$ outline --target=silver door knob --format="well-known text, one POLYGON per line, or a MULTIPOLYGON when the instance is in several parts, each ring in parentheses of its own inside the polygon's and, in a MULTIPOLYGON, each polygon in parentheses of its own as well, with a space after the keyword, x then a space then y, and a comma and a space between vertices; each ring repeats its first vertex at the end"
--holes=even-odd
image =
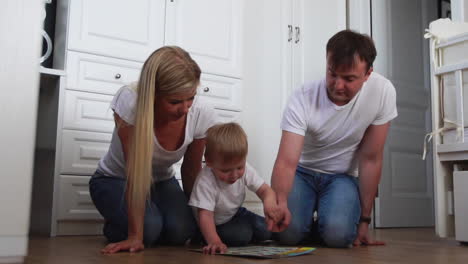
POLYGON ((121 73, 120 75, 119 73, 115 75, 115 79, 120 79, 121 77, 121 73))
POLYGON ((209 87, 206 87, 202 90, 205 92, 209 92, 210 88, 209 90, 209 87))

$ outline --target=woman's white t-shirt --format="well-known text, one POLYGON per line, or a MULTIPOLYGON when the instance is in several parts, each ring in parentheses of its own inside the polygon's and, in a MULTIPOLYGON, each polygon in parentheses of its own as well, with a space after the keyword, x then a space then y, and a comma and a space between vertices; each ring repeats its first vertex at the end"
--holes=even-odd
POLYGON ((336 105, 328 98, 325 79, 304 84, 301 88, 294 91, 284 111, 281 126, 282 130, 304 136, 304 144, 300 159, 299 166, 312 170, 331 174, 346 173, 357 177, 357 157, 356 152, 366 130, 371 125, 382 125, 395 118, 397 114, 395 89, 390 81, 377 73, 373 72, 361 89, 350 102, 342 106, 336 105))
MULTIPOLYGON (((202 104, 196 95, 196 97, 188 112, 186 122, 184 143, 176 150, 172 151, 165 150, 158 142, 155 135, 153 140, 154 147, 154 151, 152 163, 153 178, 155 182, 169 179, 175 175, 175 172, 172 165, 180 160, 184 155, 191 142, 195 139, 205 138, 207 129, 216 123, 216 114, 213 108, 206 104, 202 104)), ((117 127, 113 132, 110 146, 108 152, 100 161, 98 167, 98 172, 106 176, 126 178, 125 168, 126 166, 121 142, 117 132, 117 127)), ((129 86, 124 86, 115 95, 110 105, 111 109, 123 120, 130 125, 134 125, 136 108, 137 92, 129 86)))
POLYGON ((213 173, 210 167, 205 166, 199 174, 194 184, 189 203, 189 205, 193 207, 194 214, 198 222, 198 217, 197 208, 206 209, 204 210, 212 211, 214 215, 215 224, 218 225, 228 222, 237 212, 244 202, 246 194, 245 188, 247 187, 250 191, 255 192, 265 183, 263 179, 257 173, 253 167, 246 163, 245 171, 244 175, 232 184, 230 184, 220 181, 213 173))

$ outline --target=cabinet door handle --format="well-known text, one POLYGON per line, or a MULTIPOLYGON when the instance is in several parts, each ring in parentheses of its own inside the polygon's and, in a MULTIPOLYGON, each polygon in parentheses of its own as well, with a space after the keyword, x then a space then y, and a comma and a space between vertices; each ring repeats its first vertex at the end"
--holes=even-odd
POLYGON ((209 87, 206 87, 202 90, 205 92, 209 92, 210 88, 209 90, 209 87))
POLYGON ((295 27, 296 35, 295 43, 298 43, 300 40, 300 27, 297 26, 295 27))
POLYGON ((288 25, 288 42, 291 42, 292 41, 293 29, 292 25, 288 25))
POLYGON ((115 76, 115 79, 120 79, 121 78, 121 74, 117 73, 115 76))

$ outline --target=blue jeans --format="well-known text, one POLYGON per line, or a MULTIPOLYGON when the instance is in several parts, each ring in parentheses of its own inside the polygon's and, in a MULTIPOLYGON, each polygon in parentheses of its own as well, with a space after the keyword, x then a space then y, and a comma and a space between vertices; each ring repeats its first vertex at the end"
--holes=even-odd
POLYGON ((217 226, 216 227, 217 232, 223 243, 229 246, 244 246, 251 242, 256 242, 263 241, 271 239, 271 232, 267 228, 264 217, 262 217, 241 207, 232 219, 225 223, 217 226))
MULTIPOLYGON (((147 200, 144 219, 144 229, 143 242, 147 246, 157 243, 175 245, 182 245, 196 232, 196 222, 188 205, 188 201, 184 193, 174 177, 165 181, 154 183, 151 189, 151 200, 147 200)), ((127 239, 128 233, 128 221, 127 206, 125 195, 126 180, 119 178, 103 176, 97 171, 89 183, 91 197, 96 207, 105 220, 103 232, 109 242, 117 242, 127 239)))
POLYGON ((294 245, 305 241, 309 242, 314 236, 320 240, 315 242, 323 242, 326 246, 333 247, 350 247, 357 235, 357 229, 361 211, 359 193, 358 181, 355 177, 345 174, 326 174, 313 171, 298 167, 295 176, 292 190, 288 197, 288 207, 292 216, 291 222, 286 230, 278 234, 277 238, 281 244, 294 245), (314 223, 313 214, 317 210, 317 221, 314 223))

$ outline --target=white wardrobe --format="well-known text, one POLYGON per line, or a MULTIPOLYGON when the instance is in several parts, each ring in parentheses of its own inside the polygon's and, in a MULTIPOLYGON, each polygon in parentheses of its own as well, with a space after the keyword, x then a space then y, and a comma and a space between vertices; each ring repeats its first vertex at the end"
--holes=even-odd
MULTIPOLYGON (((289 93, 304 81, 323 77, 325 72, 325 42, 336 32, 346 27, 346 1, 338 0, 322 2, 319 7, 308 0, 102 0, 69 0, 58 1, 54 59, 54 70, 43 69, 41 88, 41 98, 39 110, 31 231, 52 235, 101 234, 102 219, 94 207, 89 196, 88 182, 100 158, 106 153, 114 125, 109 104, 113 95, 122 85, 137 80, 143 62, 152 51, 163 45, 177 45, 187 50, 202 68, 202 75, 198 95, 214 105, 219 117, 224 121, 234 120, 240 122, 249 137, 249 151, 248 160, 268 184, 282 133, 279 126, 284 105, 287 101, 289 93)), ((248 193, 245 206, 258 213, 262 213, 262 207, 255 195, 248 193)))
POLYGON ((92 204, 88 189, 88 181, 96 169, 98 161, 107 151, 114 126, 113 114, 109 106, 114 94, 121 86, 138 80, 142 64, 153 51, 164 45, 178 45, 187 50, 200 66, 203 73, 198 95, 214 105, 222 121, 237 120, 242 109, 242 63, 240 55, 242 51, 242 1, 234 0, 151 0, 116 1, 112 0, 71 0, 57 2, 54 60, 54 69, 42 69, 40 106, 38 123, 31 223, 31 232, 55 235, 92 234, 101 233, 102 218, 92 204))

